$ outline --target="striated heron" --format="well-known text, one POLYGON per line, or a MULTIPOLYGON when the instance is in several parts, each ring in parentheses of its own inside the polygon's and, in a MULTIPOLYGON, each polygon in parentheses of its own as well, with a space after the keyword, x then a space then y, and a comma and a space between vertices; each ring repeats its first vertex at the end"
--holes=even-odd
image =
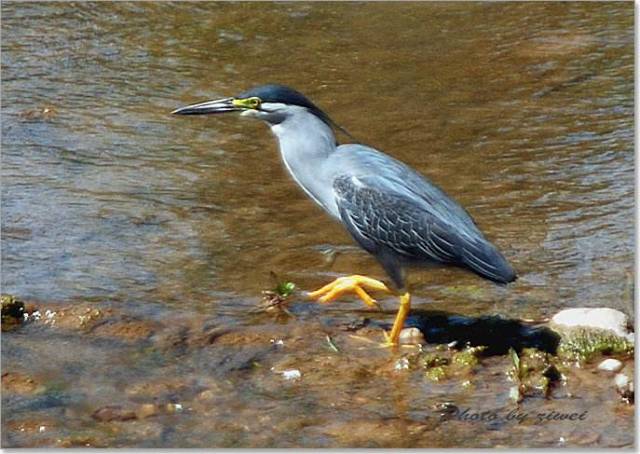
MULTIPOLYGON (((445 265, 461 267, 496 283, 505 284, 516 280, 516 273, 496 247, 484 237, 469 214, 443 191, 410 167, 386 154, 362 144, 337 144, 334 129, 349 134, 333 122, 329 116, 298 91, 282 85, 265 85, 250 90, 237 96, 185 106, 171 113, 183 115, 213 114, 235 112, 265 121, 277 139, 285 166, 298 185, 329 214, 343 224, 358 244, 364 249, 375 256, 400 292, 400 306, 390 333, 385 333, 386 345, 396 345, 410 306, 410 293, 405 287, 404 270, 407 265, 445 265)), ((331 301, 346 293, 354 293, 369 306, 378 306, 366 290, 392 293, 383 282, 361 275, 340 278, 308 295, 323 302, 331 301)))

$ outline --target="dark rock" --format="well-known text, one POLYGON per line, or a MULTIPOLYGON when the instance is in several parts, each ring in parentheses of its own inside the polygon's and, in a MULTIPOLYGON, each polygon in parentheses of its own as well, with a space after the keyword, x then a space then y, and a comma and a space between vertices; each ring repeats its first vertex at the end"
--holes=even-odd
POLYGON ((118 421, 124 421, 133 420, 137 418, 136 414, 133 410, 125 409, 118 405, 110 405, 101 408, 97 410, 92 414, 92 418, 96 420, 101 422, 118 421))

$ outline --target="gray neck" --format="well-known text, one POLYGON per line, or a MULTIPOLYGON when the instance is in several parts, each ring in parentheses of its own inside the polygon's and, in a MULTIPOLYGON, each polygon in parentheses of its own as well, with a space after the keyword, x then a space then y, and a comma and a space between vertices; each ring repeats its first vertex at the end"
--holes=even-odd
POLYGON ((325 164, 330 155, 336 150, 336 141, 333 131, 328 125, 305 109, 300 109, 280 123, 271 126, 272 131, 278 139, 280 152, 287 169, 293 178, 304 190, 309 196, 331 214, 336 214, 332 183, 329 179, 325 164))

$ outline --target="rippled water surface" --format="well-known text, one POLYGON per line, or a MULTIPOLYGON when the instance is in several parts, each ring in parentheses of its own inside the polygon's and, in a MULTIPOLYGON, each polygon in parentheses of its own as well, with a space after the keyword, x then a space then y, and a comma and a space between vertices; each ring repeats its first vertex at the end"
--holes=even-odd
MULTIPOLYGON (((477 315, 496 314, 539 319, 569 307, 606 305, 632 314, 634 182, 633 119, 633 4, 629 3, 86 3, 2 3, 2 289, 25 299, 56 304, 92 303, 167 325, 176 317, 200 318, 233 327, 261 325, 266 329, 288 331, 309 320, 329 325, 351 320, 358 302, 319 307, 294 302, 299 319, 280 325, 251 313, 263 290, 272 286, 271 271, 307 290, 345 273, 366 273, 385 279, 376 262, 354 245, 344 230, 303 195, 283 169, 275 141, 264 124, 231 117, 171 117, 168 112, 186 103, 232 95, 268 81, 291 85, 306 94, 358 138, 414 166, 460 201, 519 271, 520 280, 504 289, 456 269, 411 273, 415 307, 477 315)), ((3 335, 3 364, 63 382, 78 380, 84 392, 57 407, 10 402, 12 415, 39 410, 83 422, 80 407, 120 395, 119 383, 153 375, 180 375, 180 367, 170 360, 141 360, 139 349, 101 343, 88 345, 26 327, 22 333, 3 335), (44 366, 38 349, 60 367, 44 366)), ((272 439, 253 438, 234 426, 212 440, 195 412, 158 435, 130 435, 112 444, 189 446, 342 446, 356 443, 324 432, 297 439, 276 431, 272 439), (194 423, 202 442, 191 439, 194 423)), ((273 411, 278 422, 290 407, 303 412, 309 402, 255 396, 246 390, 233 398, 251 403, 228 411, 273 411)), ((504 446, 552 445, 524 429, 500 441, 504 446)), ((191 375, 205 366, 207 357, 194 354, 182 360, 191 375)), ((470 440, 458 435, 448 443, 476 447, 483 431, 470 440)), ((601 444, 630 443, 621 429, 601 444)), ((2 437, 12 445, 33 445, 29 440, 2 437)), ((394 298, 381 298, 388 309, 395 308, 394 298)))

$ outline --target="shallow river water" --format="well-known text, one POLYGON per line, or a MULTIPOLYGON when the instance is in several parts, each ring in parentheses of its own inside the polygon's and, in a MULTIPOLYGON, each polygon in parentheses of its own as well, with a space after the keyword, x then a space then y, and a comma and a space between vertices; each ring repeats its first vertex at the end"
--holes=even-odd
MULTIPOLYGON (((592 387, 587 397, 559 396, 561 409, 589 410, 595 419, 587 424, 518 424, 434 420, 430 410, 440 401, 454 401, 459 408, 509 410, 508 387, 494 384, 502 366, 488 357, 472 391, 457 383, 429 384, 418 374, 395 374, 393 352, 367 349, 336 328, 367 317, 382 322, 392 321, 395 298, 380 297, 388 313, 365 312, 356 300, 319 307, 294 294, 286 321, 254 311, 263 290, 273 287, 273 273, 308 291, 342 274, 363 273, 387 279, 374 260, 354 245, 343 229, 313 204, 285 173, 273 137, 263 124, 233 117, 172 117, 168 112, 184 104, 236 94, 260 83, 279 82, 303 91, 354 136, 414 166, 462 203, 519 272, 519 281, 503 289, 462 271, 446 269, 410 273, 415 308, 477 316, 495 314, 518 318, 542 319, 564 308, 609 306, 633 316, 634 188, 633 113, 633 3, 625 3, 37 3, 2 2, 2 290, 59 314, 74 307, 100 311, 107 321, 88 330, 71 324, 34 323, 2 336, 3 370, 27 375, 42 386, 31 393, 3 393, 3 446, 460 446, 627 446, 633 443, 631 411, 615 403, 591 372, 578 374, 576 389, 592 387), (92 417, 94 410, 114 402, 122 406, 162 405, 160 414, 123 421, 92 417), (344 342, 338 353, 327 347, 326 334, 344 342), (285 380, 279 370, 301 370, 301 379, 285 380), (212 328, 233 331, 214 342, 208 334, 212 328)), ((543 398, 520 403, 531 410, 555 406, 543 398)))

